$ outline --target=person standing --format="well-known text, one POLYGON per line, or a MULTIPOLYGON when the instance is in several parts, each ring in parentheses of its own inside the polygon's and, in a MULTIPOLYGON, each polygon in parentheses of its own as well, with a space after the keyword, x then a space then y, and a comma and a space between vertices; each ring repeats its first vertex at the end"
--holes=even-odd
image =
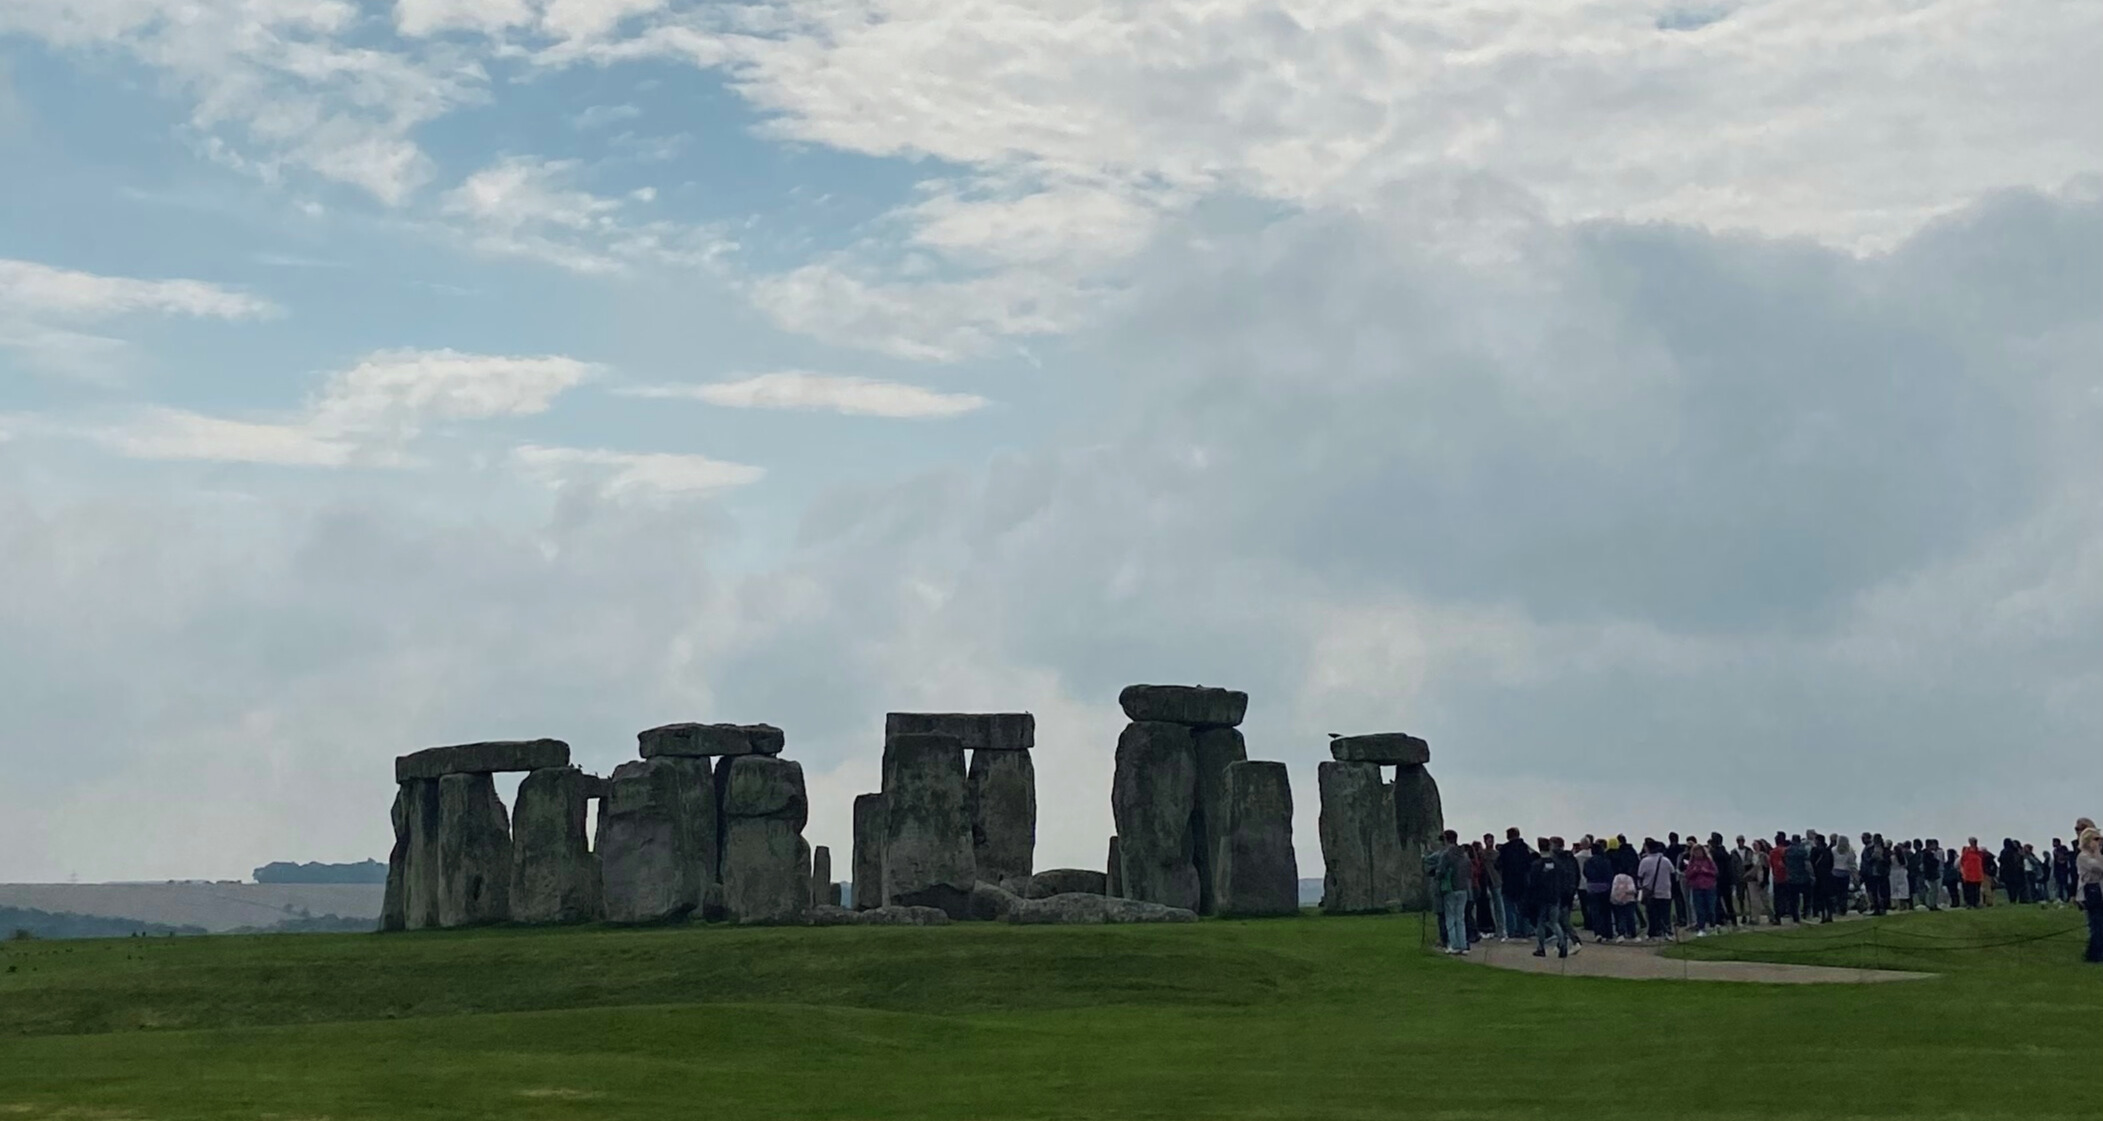
POLYGON ((1563 866, 1547 841, 1542 840, 1538 853, 1528 872, 1528 904, 1534 918, 1536 945, 1534 957, 1546 957, 1546 945, 1552 937, 1557 942, 1559 958, 1568 956, 1571 946, 1568 918, 1568 903, 1574 884, 1565 883, 1563 866))
POLYGON ((1916 892, 1925 899, 1928 911, 1939 911, 1943 877, 1942 861, 1939 840, 1929 839, 1919 853, 1920 879, 1916 892))
POLYGON ((1801 835, 1791 835, 1785 858, 1792 891, 1792 912, 1800 926, 1804 922, 1809 912, 1816 883, 1811 868, 1810 847, 1801 835))
POLYGON ((1602 842, 1585 855, 1582 865, 1584 888, 1583 902, 1586 926, 1596 939, 1603 942, 1612 938, 1614 934, 1613 921, 1609 896, 1614 875, 1611 861, 1602 842))
POLYGON ((1811 875, 1814 895, 1814 910, 1821 923, 1832 922, 1836 907, 1845 910, 1845 898, 1834 881, 1835 850, 1821 834, 1814 832, 1809 835, 1811 875))
POLYGON ((1771 895, 1767 889, 1768 863, 1766 842, 1759 841, 1748 847, 1741 836, 1739 842, 1743 899, 1742 912, 1747 925, 1756 925, 1762 913, 1773 919, 1771 895))
POLYGON ((2103 837, 2092 826, 2079 837, 2080 852, 2076 858, 2076 897, 2086 914, 2089 936, 2084 960, 2090 963, 2103 963, 2103 837))
POLYGON ((1784 916, 1795 918, 1794 893, 1788 874, 1788 837, 1783 833, 1778 831, 1767 853, 1770 881, 1774 899, 1773 925, 1780 926, 1784 916))
POLYGON ((1725 843, 1721 833, 1712 832, 1707 845, 1708 851, 1717 868, 1718 873, 1716 919, 1717 926, 1735 926, 1739 920, 1736 893, 1738 878, 1734 853, 1725 843))
POLYGON ((2053 840, 2052 869, 2055 902, 2063 903, 2078 901, 2074 887, 2076 880, 2074 869, 2075 853, 2058 837, 2053 840))
POLYGON ((1502 902, 1505 909, 1507 938, 1515 940, 1527 938, 1531 930, 1526 915, 1529 892, 1528 878, 1533 859, 1532 851, 1523 840, 1519 828, 1513 827, 1507 830, 1505 843, 1498 848, 1498 864, 1501 877, 1502 902))
POLYGON ((1665 941, 1672 935, 1672 907, 1678 873, 1663 844, 1652 838, 1645 841, 1645 854, 1639 862, 1637 876, 1638 888, 1648 910, 1648 925, 1646 937, 1651 940, 1665 941))
POLYGON ((1890 879, 1890 857, 1889 848, 1880 834, 1862 833, 1861 875, 1871 914, 1882 916, 1888 912, 1891 898, 1890 879))
MULTIPOLYGON (((1859 867, 1858 855, 1845 833, 1836 833, 1833 843, 1832 864, 1828 889, 1834 902, 1833 909, 1843 916, 1847 913, 1859 867)), ((1829 912, 1821 918, 1830 922, 1829 912)))
POLYGON ((1960 855, 1958 864, 1962 886, 1964 906, 1968 909, 1976 909, 1981 906, 1986 882, 1985 864, 1987 859, 1985 852, 1980 848, 1976 837, 1971 837, 1960 855))
POLYGON ((1913 906, 1909 862, 1912 858, 1909 846, 1904 842, 1900 842, 1891 850, 1889 885, 1894 905, 1910 911, 1913 906))
POLYGON ((1466 915, 1472 869, 1469 860, 1457 841, 1457 832, 1447 829, 1442 835, 1443 845, 1432 872, 1441 901, 1442 927, 1446 954, 1466 955, 1470 947, 1466 915))
POLYGON ((1716 922, 1718 869, 1706 846, 1696 843, 1689 848, 1685 861, 1684 876, 1694 915, 1695 937, 1700 938, 1708 936, 1716 922))

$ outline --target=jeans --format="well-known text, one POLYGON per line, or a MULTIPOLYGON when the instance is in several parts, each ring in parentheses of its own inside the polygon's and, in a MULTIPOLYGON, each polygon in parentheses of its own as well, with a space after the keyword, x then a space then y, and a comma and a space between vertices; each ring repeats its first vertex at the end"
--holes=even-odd
POLYGON ((1565 902, 1546 905, 1541 913, 1536 935, 1537 949, 1544 951, 1551 937, 1557 941, 1559 953, 1566 955, 1574 937, 1569 920, 1570 910, 1565 902))
POLYGON ((1648 919, 1648 936, 1654 939, 1668 938, 1672 931, 1672 901, 1670 897, 1662 898, 1654 898, 1647 899, 1648 919))
POLYGON ((1504 908, 1506 935, 1515 938, 1529 937, 1531 931, 1531 925, 1528 921, 1523 900, 1507 895, 1502 895, 1499 900, 1504 908))
POLYGON ((1637 905, 1633 902, 1623 904, 1612 905, 1615 934, 1619 937, 1632 940, 1637 937, 1637 905))
POLYGON ((2103 963, 2103 908, 2091 907, 2086 909, 2089 937, 2084 960, 2091 963, 2103 963))
POLYGON ((1716 924, 1717 900, 1717 891, 1713 888, 1692 888, 1695 923, 1698 930, 1704 930, 1716 924))
POLYGON ((1468 894, 1466 890, 1445 892, 1442 899, 1444 924, 1443 928, 1447 949, 1464 952, 1469 946, 1466 916, 1468 894))
POLYGON ((1585 929, 1599 938, 1611 937, 1612 932, 1612 922, 1608 898, 1605 891, 1595 891, 1587 890, 1581 896, 1585 929))
POLYGON ((1775 904, 1775 921, 1777 925, 1785 918, 1801 921, 1798 910, 1797 885, 1787 881, 1774 884, 1775 904))
POLYGON ((1830 877, 1829 892, 1830 904, 1826 912, 1836 916, 1845 916, 1849 909, 1849 902, 1852 890, 1852 882, 1850 876, 1843 872, 1836 872, 1830 877))
POLYGON ((1976 909, 1981 906, 1982 892, 1980 883, 1966 881, 1962 886, 1964 906, 1971 909, 1976 909))

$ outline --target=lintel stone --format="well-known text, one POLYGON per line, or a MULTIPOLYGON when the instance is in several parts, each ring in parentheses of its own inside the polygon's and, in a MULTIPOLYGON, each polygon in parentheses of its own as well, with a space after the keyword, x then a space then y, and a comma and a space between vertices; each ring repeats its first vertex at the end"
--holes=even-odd
POLYGON ((450 774, 483 774, 567 767, 571 761, 568 743, 553 738, 522 741, 494 741, 427 748, 396 758, 396 781, 403 782, 418 779, 435 779, 450 774))

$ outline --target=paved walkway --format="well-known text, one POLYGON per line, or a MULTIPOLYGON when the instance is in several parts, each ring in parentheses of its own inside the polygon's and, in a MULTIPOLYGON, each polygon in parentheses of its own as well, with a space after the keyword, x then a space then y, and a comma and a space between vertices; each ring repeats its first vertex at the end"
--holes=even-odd
POLYGON ((1496 943, 1487 941, 1477 944, 1461 961, 1526 972, 1578 976, 1649 980, 1691 980, 1783 984, 1866 983, 1925 979, 1935 975, 1926 973, 1735 961, 1692 961, 1662 957, 1663 946, 1585 944, 1579 952, 1561 960, 1551 950, 1546 958, 1533 957, 1533 943, 1496 943))

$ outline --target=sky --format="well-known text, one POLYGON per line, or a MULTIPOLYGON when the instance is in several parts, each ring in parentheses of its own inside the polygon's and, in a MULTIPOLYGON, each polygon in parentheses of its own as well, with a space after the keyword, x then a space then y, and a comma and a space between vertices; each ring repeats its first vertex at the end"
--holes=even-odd
POLYGON ((1429 738, 1450 825, 1474 833, 1832 830, 2045 839, 2103 808, 2103 92, 2103 6, 2090 1, 1242 0, 3 0, 0 19, 0 882, 243 876, 265 861, 385 858, 394 755, 438 743, 557 736, 596 772, 633 757, 636 730, 678 720, 777 723, 811 787, 811 839, 846 860, 852 796, 876 788, 885 710, 1030 710, 1038 716, 1039 867, 1102 865, 1120 686, 1141 681, 1247 689, 1249 754, 1292 766, 1301 874, 1319 875, 1314 777, 1328 734, 1403 729, 1429 738))

